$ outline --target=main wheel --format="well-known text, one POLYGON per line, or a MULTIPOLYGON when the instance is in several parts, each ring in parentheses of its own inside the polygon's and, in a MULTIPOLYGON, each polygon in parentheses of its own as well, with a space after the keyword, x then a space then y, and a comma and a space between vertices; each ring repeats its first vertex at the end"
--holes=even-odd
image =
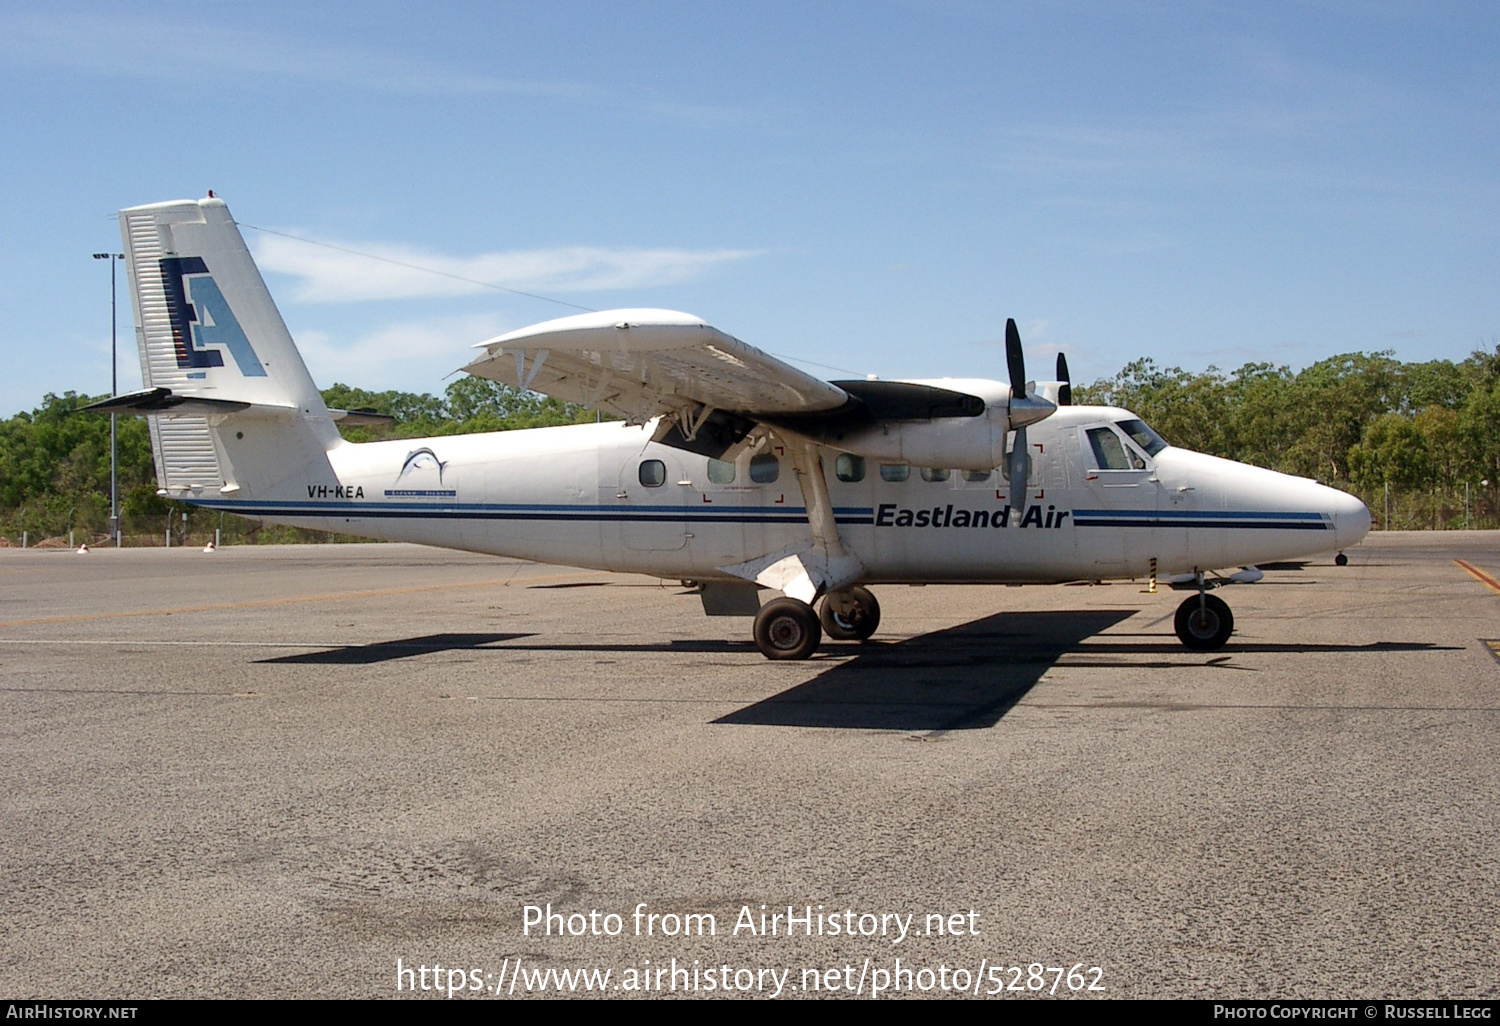
POLYGON ((1205 651, 1220 648, 1227 642, 1233 630, 1233 616, 1227 604, 1216 596, 1210 594, 1200 596, 1196 595, 1187 599, 1178 607, 1174 621, 1175 631, 1184 646, 1193 650, 1205 651))
POLYGON ((769 660, 805 659, 811 656, 820 643, 822 634, 817 613, 807 604, 799 600, 783 597, 772 601, 761 607, 754 621, 754 638, 758 648, 769 660))
POLYGON ((855 586, 842 593, 853 603, 852 607, 841 613, 833 595, 826 596, 820 608, 820 622, 827 636, 836 640, 866 640, 874 634, 880 622, 880 607, 874 595, 867 589, 861 586, 855 586))

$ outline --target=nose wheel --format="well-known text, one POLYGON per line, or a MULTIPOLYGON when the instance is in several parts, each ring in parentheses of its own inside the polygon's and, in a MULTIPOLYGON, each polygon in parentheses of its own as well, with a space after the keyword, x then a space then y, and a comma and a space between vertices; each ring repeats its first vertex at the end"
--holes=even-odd
POLYGON ((1216 596, 1205 592, 1186 599, 1178 608, 1174 620, 1175 632, 1184 646, 1191 650, 1204 651, 1218 649, 1226 643, 1233 631, 1233 616, 1227 604, 1216 596))

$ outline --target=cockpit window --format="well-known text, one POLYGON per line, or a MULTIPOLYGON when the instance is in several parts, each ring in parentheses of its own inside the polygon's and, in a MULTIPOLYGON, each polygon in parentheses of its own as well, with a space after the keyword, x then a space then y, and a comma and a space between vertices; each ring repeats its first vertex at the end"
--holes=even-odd
POLYGON ((1112 429, 1102 427, 1089 429, 1087 433, 1099 470, 1133 470, 1144 469, 1145 463, 1141 457, 1128 448, 1120 437, 1112 429))
POLYGON ((1150 455, 1155 456, 1169 444, 1139 418, 1118 422, 1119 427, 1138 445, 1150 455))

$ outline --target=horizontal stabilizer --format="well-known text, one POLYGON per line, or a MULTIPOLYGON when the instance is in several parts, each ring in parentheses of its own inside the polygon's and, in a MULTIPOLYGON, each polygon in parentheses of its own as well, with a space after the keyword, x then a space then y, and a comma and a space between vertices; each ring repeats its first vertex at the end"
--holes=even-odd
POLYGON ((337 423, 348 426, 381 427, 390 426, 396 424, 396 418, 390 415, 379 413, 371 409, 344 410, 331 408, 328 411, 331 418, 337 423))
MULTIPOLYGON (((246 411, 285 415, 295 412, 295 407, 252 403, 243 401, 178 395, 163 386, 124 394, 81 407, 82 412, 105 413, 202 415, 224 415, 246 411)), ((396 423, 395 417, 368 409, 345 410, 329 408, 328 413, 334 421, 350 426, 384 427, 396 423)))
POLYGON ((116 396, 81 408, 84 412, 105 413, 203 415, 224 415, 254 410, 285 416, 296 412, 296 407, 267 405, 234 400, 180 395, 165 387, 154 387, 116 396))
MULTIPOLYGON (((83 412, 140 414, 159 413, 205 415, 237 413, 248 409, 253 405, 249 402, 177 395, 166 387, 156 387, 123 394, 82 407, 83 412)), ((294 408, 281 407, 288 412, 294 408)))

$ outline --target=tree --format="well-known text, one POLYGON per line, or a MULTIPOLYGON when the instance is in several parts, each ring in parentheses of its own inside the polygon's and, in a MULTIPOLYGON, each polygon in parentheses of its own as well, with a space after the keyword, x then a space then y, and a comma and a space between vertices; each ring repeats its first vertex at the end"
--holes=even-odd
POLYGON ((1388 485, 1401 489, 1418 489, 1430 485, 1434 477, 1430 451, 1426 439, 1411 418, 1394 412, 1378 417, 1369 424, 1360 442, 1350 449, 1349 458, 1355 484, 1371 493, 1388 485))

